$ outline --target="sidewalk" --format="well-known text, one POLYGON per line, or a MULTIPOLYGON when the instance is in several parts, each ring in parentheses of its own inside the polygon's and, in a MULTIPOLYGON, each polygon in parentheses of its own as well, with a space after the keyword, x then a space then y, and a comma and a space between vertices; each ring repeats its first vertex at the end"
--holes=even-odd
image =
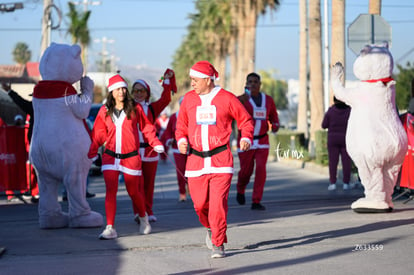
MULTIPOLYGON (((414 202, 404 204, 400 201, 395 202, 395 210, 389 214, 356 214, 350 208, 350 204, 362 195, 362 189, 343 191, 339 184, 337 191, 327 192, 328 179, 326 175, 303 169, 294 168, 278 162, 269 162, 268 167, 268 178, 262 203, 266 206, 267 211, 251 211, 250 207, 251 183, 246 194, 246 206, 237 205, 235 183, 238 176, 235 172, 229 198, 227 258, 211 260, 210 252, 204 245, 205 231, 199 223, 191 202, 179 203, 174 165, 160 163, 157 175, 154 208, 158 221, 152 224, 153 232, 149 235, 138 235, 138 227, 133 220, 131 203, 124 186, 120 184, 116 222, 119 239, 104 241, 97 239, 103 228, 79 229, 39 230, 38 226, 37 205, 5 202, 5 198, 0 199, 0 247, 6 247, 6 251, 0 258, 0 274, 277 274, 399 274, 408 273, 411 268, 414 221, 414 202)), ((104 214, 104 185, 102 177, 91 177, 90 191, 96 193, 96 197, 88 200, 92 209, 104 214)), ((236 173, 239 167, 235 158, 236 173)), ((62 203, 63 207, 67 209, 67 203, 62 203)))

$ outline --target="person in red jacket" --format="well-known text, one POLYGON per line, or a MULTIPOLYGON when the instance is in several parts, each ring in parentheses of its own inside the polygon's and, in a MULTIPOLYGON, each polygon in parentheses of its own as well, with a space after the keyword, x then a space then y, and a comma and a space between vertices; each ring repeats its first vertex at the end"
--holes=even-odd
POLYGON ((164 151, 163 145, 156 136, 156 132, 155 128, 147 118, 141 106, 134 103, 127 90, 127 83, 119 74, 109 78, 107 102, 99 109, 92 131, 92 141, 88 155, 89 158, 94 159, 98 157, 98 148, 104 145, 105 149, 102 158, 102 169, 106 187, 105 205, 107 225, 104 231, 99 236, 100 239, 112 239, 117 238, 117 233, 114 227, 116 208, 116 196, 118 188, 118 179, 121 171, 124 175, 125 185, 128 193, 131 198, 139 216, 140 224, 140 234, 148 234, 152 231, 145 208, 145 200, 139 189, 140 181, 142 181, 141 158, 138 151, 141 138, 138 134, 138 128, 143 136, 149 140, 150 144, 156 152, 161 153, 164 151))
MULTIPOLYGON (((184 176, 187 159, 187 154, 181 154, 177 146, 177 142, 175 138, 176 124, 179 111, 171 115, 168 122, 167 126, 163 134, 163 139, 165 143, 165 147, 170 146, 172 150, 175 162, 176 168, 177 179, 179 192, 179 201, 184 203, 187 199, 187 178, 184 176)), ((183 97, 180 97, 179 104, 181 105, 183 97)))
MULTIPOLYGON (((177 91, 175 83, 174 71, 167 69, 164 75, 163 84, 163 91, 159 100, 150 103, 151 90, 150 87, 146 81, 141 79, 136 80, 132 86, 132 95, 135 102, 143 108, 145 114, 150 122, 155 125, 156 120, 160 114, 168 105, 171 101, 171 93, 177 91)), ((142 160, 142 167, 144 183, 144 188, 146 211, 148 213, 150 222, 155 222, 157 219, 153 212, 153 199, 155 180, 159 157, 158 153, 150 146, 148 139, 144 136, 141 141, 140 146, 140 153, 142 160)), ((140 222, 137 218, 137 209, 133 204, 133 209, 135 216, 135 221, 140 222)), ((139 132, 139 136, 142 137, 142 132, 139 132)))
MULTIPOLYGON (((251 206, 251 210, 265 210, 265 208, 261 203, 264 187, 266 180, 266 167, 269 151, 269 138, 267 133, 269 130, 269 125, 273 133, 277 132, 279 128, 279 120, 275 104, 273 98, 261 92, 260 93, 261 83, 261 77, 256 73, 249 73, 246 79, 246 93, 239 97, 247 111, 252 116, 254 123, 254 139, 250 150, 245 152, 238 148, 238 154, 240 162, 240 169, 238 174, 237 189, 237 202, 241 205, 245 205, 245 190, 250 180, 255 164, 256 167, 251 206)), ((240 136, 237 138, 240 140, 240 136)))
POLYGON ((407 188, 412 197, 412 195, 414 188, 414 172, 413 174, 414 166, 414 98, 410 98, 409 107, 406 113, 400 115, 401 121, 407 134, 408 142, 408 149, 403 163, 400 171, 401 175, 399 185, 402 188, 407 188))
POLYGON ((215 85, 214 81, 218 78, 218 71, 207 61, 200 61, 191 66, 190 73, 192 90, 186 93, 181 105, 177 121, 175 135, 180 153, 185 154, 189 151, 185 174, 188 179, 189 189, 195 210, 202 225, 207 228, 206 244, 212 251, 211 258, 218 258, 225 257, 224 247, 223 243, 227 243, 227 224, 228 198, 231 181, 233 174, 233 157, 230 147, 229 141, 232 130, 232 123, 235 118, 241 130, 240 149, 245 150, 249 149, 253 139, 253 123, 251 117, 235 95, 215 85))

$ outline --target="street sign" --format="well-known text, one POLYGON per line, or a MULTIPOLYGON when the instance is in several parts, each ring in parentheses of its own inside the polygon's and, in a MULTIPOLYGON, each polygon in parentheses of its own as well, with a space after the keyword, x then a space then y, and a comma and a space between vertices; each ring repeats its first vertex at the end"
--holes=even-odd
POLYGON ((375 14, 361 14, 348 26, 348 46, 355 54, 359 55, 360 51, 365 45, 372 44, 379 44, 384 42, 384 41, 388 42, 390 48, 391 46, 391 37, 392 39, 391 29, 390 25, 379 15, 375 14))

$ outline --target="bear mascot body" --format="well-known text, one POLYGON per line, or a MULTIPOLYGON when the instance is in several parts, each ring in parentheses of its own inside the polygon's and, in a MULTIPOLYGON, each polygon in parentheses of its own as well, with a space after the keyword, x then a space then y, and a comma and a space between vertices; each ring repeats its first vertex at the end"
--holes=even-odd
POLYGON ((37 172, 39 184, 39 192, 40 198, 38 207, 40 228, 87 227, 99 227, 103 225, 103 218, 101 214, 92 211, 85 197, 87 177, 92 161, 86 156, 92 141, 83 121, 88 116, 92 101, 92 96, 94 83, 89 77, 82 77, 83 67, 80 56, 81 50, 78 45, 69 45, 52 43, 45 51, 41 58, 39 69, 43 80, 35 86, 33 94, 33 104, 35 119, 30 152, 30 159, 37 172), (68 193, 68 213, 63 212, 58 200, 59 187, 63 183, 68 193), (72 84, 80 81, 82 94, 78 94, 72 84))
POLYGON ((346 136, 346 147, 348 152, 358 169, 365 196, 352 203, 351 207, 355 212, 364 213, 389 212, 393 210, 392 196, 398 177, 399 171, 407 150, 407 136, 400 121, 395 103, 395 82, 391 77, 393 69, 393 59, 387 44, 382 45, 368 45, 363 48, 354 63, 353 68, 354 74, 360 81, 357 87, 346 89, 341 81, 344 71, 342 64, 338 63, 334 65, 331 71, 331 83, 334 94, 340 100, 351 106, 351 111, 346 136))

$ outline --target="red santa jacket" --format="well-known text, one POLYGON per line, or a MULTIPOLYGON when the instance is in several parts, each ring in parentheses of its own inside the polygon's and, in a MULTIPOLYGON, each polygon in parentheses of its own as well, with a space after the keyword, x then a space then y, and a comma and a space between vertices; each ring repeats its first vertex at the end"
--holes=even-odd
POLYGON ((162 138, 163 142, 164 140, 165 146, 171 146, 173 154, 174 153, 180 153, 178 149, 177 144, 175 137, 176 125, 178 113, 178 111, 170 116, 167 126, 163 134, 162 138))
POLYGON ((118 119, 115 115, 111 116, 108 115, 106 105, 103 105, 97 115, 92 132, 92 141, 88 156, 89 158, 93 158, 97 155, 99 147, 104 145, 105 149, 102 158, 102 170, 116 170, 133 175, 142 175, 141 164, 141 158, 138 153, 140 141, 138 133, 138 129, 149 142, 152 147, 162 144, 156 136, 156 130, 153 124, 149 121, 140 105, 136 105, 136 115, 129 120, 123 111, 118 119))
POLYGON ((184 140, 188 140, 190 150, 187 162, 185 177, 196 177, 204 174, 219 173, 233 173, 233 156, 229 146, 229 141, 232 130, 231 126, 234 118, 241 129, 241 137, 252 142, 253 138, 253 123, 252 118, 235 95, 217 86, 209 94, 199 95, 193 90, 189 92, 185 95, 181 105, 178 117, 175 136, 179 144, 184 140))
MULTIPOLYGON (((279 120, 275 104, 273 100, 270 96, 263 93, 258 93, 261 97, 261 105, 257 106, 251 97, 243 103, 244 106, 248 112, 252 116, 254 123, 254 138, 253 143, 251 149, 269 148, 269 139, 267 133, 269 130, 269 124, 271 124, 271 128, 273 132, 277 132, 279 128, 279 120)), ((239 134, 238 139, 238 146, 241 138, 239 134)), ((240 126, 237 127, 240 129, 240 126)))
POLYGON ((408 149, 403 163, 401 168, 400 187, 414 189, 414 172, 413 174, 414 166, 414 116, 409 113, 406 113, 400 116, 401 121, 407 134, 408 144, 408 149))
MULTIPOLYGON (((141 105, 150 123, 155 124, 156 120, 160 114, 168 105, 171 101, 171 85, 162 84, 164 89, 159 100, 151 103, 146 102, 138 103, 136 104, 141 105)), ((151 162, 158 161, 159 157, 158 153, 154 152, 152 147, 147 138, 139 131, 139 135, 141 142, 139 151, 143 162, 151 162)))

